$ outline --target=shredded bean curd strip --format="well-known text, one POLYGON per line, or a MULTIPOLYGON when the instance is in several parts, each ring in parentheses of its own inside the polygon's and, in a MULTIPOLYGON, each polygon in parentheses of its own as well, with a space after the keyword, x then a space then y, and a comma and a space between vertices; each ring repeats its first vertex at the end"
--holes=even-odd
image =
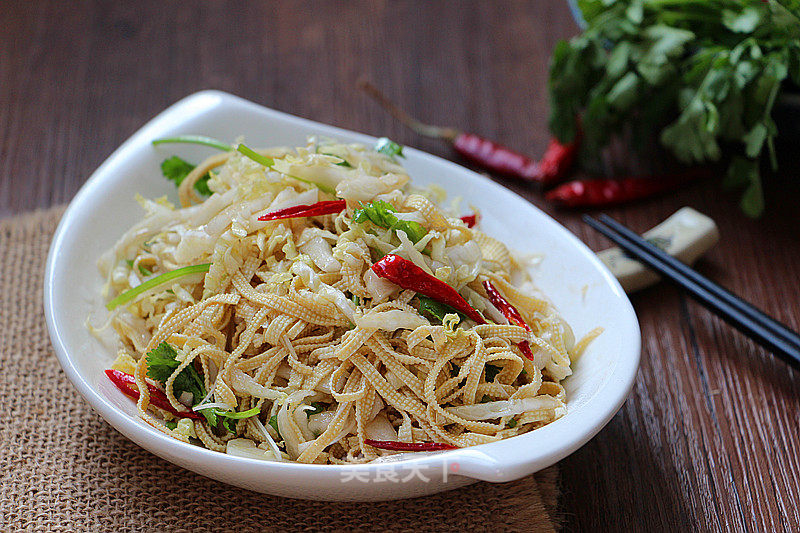
POLYGON ((529 432, 564 415, 566 394, 560 382, 572 373, 570 365, 602 330, 595 329, 578 342, 552 305, 533 287, 529 275, 501 241, 484 234, 438 204, 435 193, 412 189, 396 154, 379 153, 367 147, 315 140, 297 149, 258 150, 190 136, 164 142, 196 142, 226 150, 195 166, 179 185, 180 209, 162 201, 143 201, 146 216, 100 260, 101 271, 108 282, 110 322, 120 339, 120 355, 114 366, 133 374, 139 393, 137 411, 146 422, 182 441, 200 443, 211 450, 307 463, 340 464, 368 462, 401 449, 443 449, 476 445, 529 432), (415 290, 403 290, 372 272, 373 263, 392 253, 456 291, 486 324, 477 324, 447 307, 428 303, 423 314, 415 290), (333 201, 347 206, 339 213, 261 221, 258 217, 293 207, 333 201), (162 388, 176 413, 194 410, 204 418, 184 422, 151 404, 147 383, 162 388), (156 380, 148 354, 166 342, 176 354, 167 379, 156 380), (485 281, 497 287, 525 321, 510 325, 482 288, 485 281), (212 170, 209 199, 200 199, 193 185, 212 170), (197 372, 200 389, 187 395, 185 373, 197 372), (399 226, 420 230, 413 243, 399 226), (148 280, 132 265, 145 265, 152 275, 148 280), (532 359, 520 352, 520 343, 531 348, 532 359), (372 205, 369 215, 357 214, 372 205), (392 207, 381 215, 380 205, 392 207), (368 443, 396 443, 375 447, 368 443))

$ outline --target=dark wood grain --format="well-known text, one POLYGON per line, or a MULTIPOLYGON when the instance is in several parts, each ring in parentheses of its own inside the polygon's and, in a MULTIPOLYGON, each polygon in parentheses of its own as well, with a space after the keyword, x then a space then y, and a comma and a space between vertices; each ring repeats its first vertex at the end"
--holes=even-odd
MULTIPOLYGON (((109 153, 151 117, 184 95, 205 88, 222 89, 277 109, 355 130, 384 135, 437 154, 453 157, 446 145, 409 134, 353 88, 358 77, 365 74, 408 110, 428 121, 474 131, 531 154, 540 154, 548 140, 546 90, 548 56, 555 42, 577 31, 562 0, 532 2, 420 1, 239 3, 235 2, 2 2, 0 17, 0 215, 66 202, 109 153)), ((633 296, 644 338, 641 369, 630 399, 598 437, 561 463, 564 510, 571 530, 703 530, 792 531, 800 527, 800 408, 798 374, 668 286, 657 286, 633 296)), ((715 182, 700 183, 670 196, 607 212, 633 228, 643 231, 685 204, 696 208, 718 221, 723 241, 699 264, 702 271, 795 328, 800 330, 800 247, 797 170, 791 159, 768 186, 768 213, 762 220, 748 220, 738 212, 735 196, 721 194, 715 182)), ((557 218, 597 250, 608 244, 584 227, 575 213, 553 211, 527 186, 499 180, 557 218)))

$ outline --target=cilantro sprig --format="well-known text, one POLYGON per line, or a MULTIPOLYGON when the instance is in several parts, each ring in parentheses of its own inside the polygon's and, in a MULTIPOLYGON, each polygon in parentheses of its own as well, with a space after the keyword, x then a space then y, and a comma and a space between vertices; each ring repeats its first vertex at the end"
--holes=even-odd
MULTIPOLYGON (((161 342, 158 346, 146 354, 147 366, 147 376, 163 385, 177 369, 181 363, 177 358, 178 352, 173 346, 166 342, 161 342)), ((173 392, 177 398, 185 392, 191 393, 193 407, 197 406, 205 397, 207 393, 203 379, 191 363, 180 371, 173 382, 173 392)), ((216 427, 221 422, 228 431, 235 432, 236 421, 258 415, 261 410, 257 407, 248 410, 239 412, 235 411, 227 411, 216 408, 200 409, 199 411, 206 419, 211 427, 216 427)))
MULTIPOLYGON (((178 136, 158 139, 152 141, 153 146, 157 146, 163 144, 193 144, 210 147, 223 151, 230 151, 234 148, 219 140, 205 136, 197 135, 182 135, 178 136)), ((174 182, 177 187, 196 166, 188 162, 177 156, 173 156, 163 161, 161 165, 162 174, 169 180, 174 182)), ((211 174, 207 173, 196 181, 193 188, 200 194, 204 196, 210 196, 212 192, 207 185, 211 174)))
POLYGON ((583 157, 597 160, 613 136, 629 130, 634 149, 643 151, 656 133, 656 140, 679 160, 687 164, 706 163, 729 159, 725 186, 744 190, 740 205, 745 213, 753 217, 762 214, 765 205, 761 189, 760 162, 766 155, 774 170, 776 165, 774 142, 778 130, 771 116, 777 95, 789 80, 800 86, 800 24, 796 12, 800 5, 793 0, 758 2, 743 0, 584 0, 578 1, 587 28, 570 42, 560 41, 554 51, 549 81, 551 130, 562 142, 572 140, 577 133, 576 116, 582 116, 583 157))
MULTIPOLYGON (((147 366, 147 376, 154 380, 164 384, 179 366, 180 362, 177 358, 177 350, 167 342, 161 342, 158 346, 146 354, 147 366)), ((192 393, 193 404, 197 404, 205 397, 206 393, 204 382, 191 363, 183 369, 176 377, 173 383, 173 391, 177 398, 184 392, 192 393)))
MULTIPOLYGON (((196 166, 184 160, 177 156, 173 156, 165 160, 161 164, 162 173, 166 179, 174 182, 177 188, 196 166)), ((208 182, 211 174, 207 173, 194 183, 194 189, 200 194, 204 196, 209 196, 213 193, 208 186, 208 182)))

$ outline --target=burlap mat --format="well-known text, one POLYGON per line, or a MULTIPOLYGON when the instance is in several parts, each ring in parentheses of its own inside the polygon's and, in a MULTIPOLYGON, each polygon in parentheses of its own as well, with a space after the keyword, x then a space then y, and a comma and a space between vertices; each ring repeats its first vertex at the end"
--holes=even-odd
POLYGON ((0 220, 0 489, 0 529, 4 531, 143 531, 235 530, 240 531, 288 530, 313 531, 368 530, 420 531, 443 530, 501 530, 552 531, 556 528, 557 472, 554 467, 525 479, 501 485, 480 482, 469 487, 432 496, 396 502, 360 503, 309 502, 263 495, 225 485, 180 468, 158 458, 124 438, 92 411, 65 377, 53 353, 43 317, 41 286, 48 247, 63 207, 0 220))

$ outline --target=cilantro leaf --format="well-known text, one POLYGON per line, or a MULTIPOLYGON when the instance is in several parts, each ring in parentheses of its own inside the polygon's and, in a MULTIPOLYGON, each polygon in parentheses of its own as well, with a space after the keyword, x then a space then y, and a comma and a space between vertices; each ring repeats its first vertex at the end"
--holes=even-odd
MULTIPOLYGON (((147 376, 154 380, 164 384, 179 366, 181 362, 177 361, 177 351, 168 342, 161 342, 158 346, 146 354, 147 364, 147 376)), ((205 386, 203 380, 191 364, 181 371, 173 382, 173 392, 177 398, 184 392, 190 392, 193 397, 193 405, 197 405, 206 395, 205 386)))
POLYGON ((745 214, 751 217, 758 217, 763 213, 764 205, 763 193, 761 184, 758 161, 742 157, 735 157, 728 168, 728 172, 723 182, 723 186, 729 189, 745 188, 745 191, 740 202, 740 207, 745 214))
POLYGON ((195 166, 177 156, 174 156, 165 160, 161 164, 161 169, 164 176, 167 179, 174 182, 178 187, 185 178, 195 167, 195 166))
POLYGON ((755 218, 762 215, 764 208, 764 196, 760 180, 753 180, 746 188, 741 199, 740 204, 742 210, 748 217, 755 218))
POLYGON ((212 408, 208 408, 210 409, 206 409, 199 411, 206 419, 210 427, 217 427, 219 419, 216 415, 216 409, 212 408))
POLYGON ((391 157, 399 156, 400 157, 405 157, 402 152, 403 152, 403 146, 385 137, 381 137, 383 138, 379 138, 374 147, 375 151, 382 153, 391 157))
POLYGON ((397 211, 392 205, 384 201, 374 201, 366 205, 362 203, 360 209, 355 210, 353 219, 355 222, 362 223, 369 221, 377 226, 385 228, 389 228, 399 220, 393 213, 397 211))
POLYGON ((147 364, 148 365, 147 376, 161 383, 164 384, 174 371, 179 366, 179 362, 176 360, 177 352, 170 344, 163 342, 146 354, 147 364))
POLYGON ((202 409, 200 412, 207 420, 210 426, 216 427, 220 421, 223 427, 228 431, 232 433, 236 432, 237 421, 243 419, 258 415, 261 410, 257 407, 242 412, 232 411, 227 411, 215 408, 202 409))
POLYGON ((740 33, 749 33, 753 31, 761 21, 761 12, 753 8, 746 8, 739 12, 730 9, 722 10, 722 21, 725 26, 732 31, 740 33))
POLYGON ((635 102, 636 98, 636 93, 639 86, 639 76, 633 72, 629 72, 619 79, 609 91, 607 95, 608 102, 610 106, 617 110, 624 110, 629 108, 631 104, 635 102))
POLYGON ((277 415, 273 415, 270 419, 268 423, 275 431, 278 435, 279 439, 283 439, 278 428, 277 417, 277 415))
POLYGON ((231 418, 221 418, 222 425, 228 432, 236 434, 236 427, 238 420, 231 418))
MULTIPOLYGON (((163 161, 161 165, 161 169, 164 177, 175 183, 176 187, 179 186, 189 173, 193 170, 196 166, 176 156, 174 156, 163 161)), ((194 185, 195 190, 200 194, 209 197, 212 193, 208 186, 208 181, 211 177, 208 173, 196 181, 194 185)))
POLYGON ((420 240, 428 233, 423 225, 414 221, 406 221, 398 219, 394 214, 396 210, 392 205, 384 201, 377 200, 366 205, 362 204, 360 209, 355 210, 353 220, 358 223, 370 222, 379 227, 395 230, 400 230, 404 232, 412 242, 416 244, 420 240))

